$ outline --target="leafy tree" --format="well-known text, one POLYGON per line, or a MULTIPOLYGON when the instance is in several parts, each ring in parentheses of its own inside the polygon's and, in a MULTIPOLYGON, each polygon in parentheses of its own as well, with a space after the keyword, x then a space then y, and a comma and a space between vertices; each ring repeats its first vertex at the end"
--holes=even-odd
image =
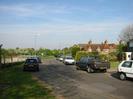
POLYGON ((108 60, 111 61, 117 61, 117 52, 112 52, 108 54, 108 60))
POLYGON ((126 45, 122 43, 121 42, 118 46, 117 44, 117 49, 116 53, 117 59, 118 61, 122 61, 124 56, 123 57, 123 53, 127 45, 126 45))
POLYGON ((63 51, 58 49, 59 50, 55 49, 53 51, 52 49, 52 54, 56 57, 57 57, 63 54, 63 51))
POLYGON ((124 52, 124 48, 127 46, 124 44, 121 44, 117 45, 117 53, 121 53, 124 52))
POLYGON ((79 51, 76 53, 75 60, 78 61, 79 61, 81 57, 89 56, 87 55, 89 54, 85 51, 79 51))
POLYGON ((70 49, 66 47, 67 48, 65 48, 62 50, 64 55, 66 55, 71 54, 71 53, 70 49))
POLYGON ((45 52, 45 49, 41 48, 37 51, 37 53, 38 55, 43 56, 44 56, 45 52))
POLYGON ((43 56, 51 56, 53 54, 51 50, 49 49, 41 48, 37 51, 38 55, 43 56))
POLYGON ((10 57, 11 61, 12 63, 13 61, 13 57, 16 56, 17 56, 17 55, 14 49, 7 49, 7 55, 10 57))
POLYGON ((49 49, 45 49, 45 55, 49 56, 52 55, 52 51, 49 49))
POLYGON ((4 65, 6 62, 6 58, 8 55, 8 53, 6 49, 2 49, 2 57, 4 65))
POLYGON ((72 55, 72 57, 76 58, 75 57, 77 52, 80 51, 80 47, 77 45, 75 45, 70 48, 72 55))

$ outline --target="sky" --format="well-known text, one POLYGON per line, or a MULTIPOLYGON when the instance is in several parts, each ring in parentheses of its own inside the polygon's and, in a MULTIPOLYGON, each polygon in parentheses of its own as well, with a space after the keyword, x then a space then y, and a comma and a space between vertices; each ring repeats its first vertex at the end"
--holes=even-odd
POLYGON ((106 40, 110 43, 114 43, 118 42, 119 38, 119 35, 122 29, 126 27, 128 25, 133 23, 133 0, 0 0, 0 43, 4 45, 2 46, 5 48, 17 48, 15 47, 24 48, 41 48, 58 49, 71 46, 75 44, 87 43, 90 40, 92 40, 92 43, 100 43, 106 40))

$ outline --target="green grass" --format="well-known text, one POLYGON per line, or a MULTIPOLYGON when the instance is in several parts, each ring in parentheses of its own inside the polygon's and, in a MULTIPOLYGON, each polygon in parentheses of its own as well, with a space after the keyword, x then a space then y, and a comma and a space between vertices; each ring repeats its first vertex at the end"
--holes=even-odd
POLYGON ((55 57, 53 56, 44 56, 40 58, 43 60, 48 59, 55 59, 55 57))
POLYGON ((120 62, 118 61, 111 61, 110 63, 111 65, 112 70, 113 69, 117 68, 120 62))
POLYGON ((22 69, 22 65, 17 65, 19 66, 14 66, 7 68, 1 69, 0 72, 0 99, 55 99, 55 97, 52 93, 52 90, 47 87, 47 86, 43 84, 43 85, 39 83, 39 81, 35 79, 33 79, 33 77, 31 73, 32 72, 23 72, 22 69))

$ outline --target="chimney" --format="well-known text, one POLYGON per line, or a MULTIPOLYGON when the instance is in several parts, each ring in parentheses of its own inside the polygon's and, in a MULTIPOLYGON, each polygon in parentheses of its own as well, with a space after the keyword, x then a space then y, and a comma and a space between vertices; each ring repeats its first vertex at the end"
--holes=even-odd
POLYGON ((109 42, 106 40, 105 39, 104 44, 107 44, 109 42))
POLYGON ((120 39, 119 44, 122 44, 123 41, 121 40, 120 39))
POLYGON ((93 43, 92 42, 91 39, 88 43, 89 45, 93 43))

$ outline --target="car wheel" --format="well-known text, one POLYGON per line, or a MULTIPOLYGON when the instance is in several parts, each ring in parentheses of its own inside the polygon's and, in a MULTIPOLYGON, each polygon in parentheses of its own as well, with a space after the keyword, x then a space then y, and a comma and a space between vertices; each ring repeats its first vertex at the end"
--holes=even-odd
POLYGON ((120 73, 119 78, 120 76, 120 80, 125 80, 126 79, 126 75, 124 73, 120 73))
POLYGON ((35 71, 39 71, 39 67, 35 67, 34 70, 35 71))
POLYGON ((23 67, 23 71, 26 71, 25 67, 24 69, 23 67))
POLYGON ((75 68, 78 70, 80 70, 80 68, 78 67, 75 68))
POLYGON ((104 69, 103 72, 106 73, 107 71, 107 69, 104 69))
POLYGON ((38 72, 40 70, 38 66, 37 69, 38 72))
POLYGON ((87 72, 89 73, 93 73, 94 72, 94 68, 93 70, 89 65, 87 68, 87 72))

